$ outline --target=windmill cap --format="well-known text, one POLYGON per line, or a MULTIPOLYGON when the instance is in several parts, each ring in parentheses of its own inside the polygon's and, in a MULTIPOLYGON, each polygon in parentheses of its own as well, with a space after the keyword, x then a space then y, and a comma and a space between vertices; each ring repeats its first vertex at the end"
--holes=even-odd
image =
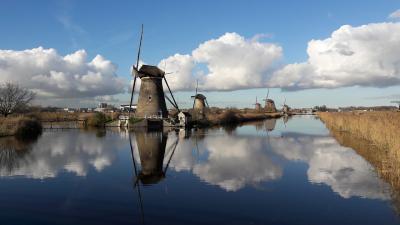
POLYGON ((202 94, 197 94, 194 96, 191 97, 193 98, 205 100, 207 98, 202 94))
POLYGON ((266 101, 272 103, 273 103, 275 102, 271 99, 267 99, 266 101))
POLYGON ((145 77, 163 77, 165 73, 164 71, 160 69, 156 66, 148 65, 142 65, 138 72, 138 75, 140 78, 145 77))

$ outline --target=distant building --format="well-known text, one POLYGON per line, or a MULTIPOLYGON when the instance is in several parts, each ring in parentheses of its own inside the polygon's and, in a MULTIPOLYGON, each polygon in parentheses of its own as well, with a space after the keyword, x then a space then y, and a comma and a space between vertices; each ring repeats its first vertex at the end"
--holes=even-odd
POLYGON ((116 110, 114 106, 112 105, 110 105, 106 103, 99 103, 98 107, 93 110, 96 112, 115 112, 116 110))
POLYGON ((90 109, 88 108, 79 108, 78 111, 82 113, 85 113, 90 112, 90 109))
POLYGON ((99 103, 98 108, 103 108, 104 109, 108 107, 108 104, 106 103, 99 103))
POLYGON ((76 109, 72 108, 64 108, 63 110, 64 112, 73 113, 77 111, 76 109))
MULTIPOLYGON (((119 111, 128 112, 129 112, 130 104, 122 104, 119 109, 121 110, 119 111)), ((136 111, 137 107, 137 106, 136 104, 132 104, 131 108, 131 112, 132 112, 136 111)))

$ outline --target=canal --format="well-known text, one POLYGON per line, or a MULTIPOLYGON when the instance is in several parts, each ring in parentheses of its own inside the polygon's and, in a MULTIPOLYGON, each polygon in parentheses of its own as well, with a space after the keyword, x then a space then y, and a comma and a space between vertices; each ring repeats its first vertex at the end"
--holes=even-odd
POLYGON ((0 139, 0 224, 24 225, 31 224, 198 224, 339 224, 343 225, 370 224, 400 224, 398 202, 390 185, 380 178, 372 165, 351 148, 342 146, 331 135, 322 122, 313 116, 296 116, 289 119, 268 120, 243 124, 237 127, 233 127, 163 132, 129 132, 117 129, 97 130, 46 130, 36 141, 20 141, 9 137, 0 139))

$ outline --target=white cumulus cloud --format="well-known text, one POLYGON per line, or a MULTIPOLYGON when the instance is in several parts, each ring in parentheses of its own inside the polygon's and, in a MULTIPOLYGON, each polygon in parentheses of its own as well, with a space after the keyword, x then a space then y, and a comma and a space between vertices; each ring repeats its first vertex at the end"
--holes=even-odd
POLYGON ((168 80, 171 81, 171 88, 175 90, 185 90, 192 89, 196 83, 196 79, 199 79, 199 85, 201 89, 211 91, 227 91, 241 89, 246 89, 266 86, 266 83, 276 64, 282 56, 282 48, 276 44, 259 42, 259 36, 248 40, 236 33, 226 33, 219 38, 209 40, 202 43, 188 55, 176 54, 167 58, 162 60, 159 65, 162 69, 167 62, 167 70, 175 73, 168 76, 168 80))
POLYGON ((360 85, 358 86, 385 87, 400 84, 400 58, 398 54, 400 50, 400 23, 375 23, 357 27, 353 27, 349 25, 344 25, 332 33, 331 37, 323 40, 311 40, 308 44, 307 52, 309 57, 307 62, 290 64, 279 70, 274 73, 269 82, 269 87, 278 87, 289 90, 312 88, 333 88, 360 85))
POLYGON ((110 61, 99 55, 98 55, 88 62, 86 50, 79 50, 71 54, 64 56, 59 55, 55 49, 46 49, 41 47, 19 51, 13 50, 0 50, 0 82, 15 82, 26 88, 36 91, 39 97, 65 98, 92 97, 107 95, 112 95, 125 92, 125 82, 116 75, 116 66, 110 61))
POLYGON ((192 72, 194 68, 195 64, 191 56, 187 55, 176 54, 174 55, 162 60, 157 67, 164 69, 166 73, 166 77, 168 82, 172 89, 177 90, 191 90, 193 86, 193 79, 192 72))
POLYGON ((397 10, 391 13, 388 17, 388 18, 393 19, 399 19, 400 17, 400 9, 397 10))

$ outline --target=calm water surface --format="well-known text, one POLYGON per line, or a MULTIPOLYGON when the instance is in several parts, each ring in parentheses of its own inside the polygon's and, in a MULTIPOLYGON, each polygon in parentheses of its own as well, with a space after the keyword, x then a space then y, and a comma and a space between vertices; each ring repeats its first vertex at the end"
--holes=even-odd
POLYGON ((373 167, 353 150, 339 145, 320 121, 312 117, 293 117, 290 121, 272 120, 247 124, 236 128, 222 128, 162 133, 127 132, 119 130, 95 131, 69 130, 47 130, 36 142, 26 143, 10 138, 0 138, 0 224, 22 225, 31 224, 226 224, 352 224, 400 224, 396 208, 393 203, 390 186, 378 177, 373 167))

